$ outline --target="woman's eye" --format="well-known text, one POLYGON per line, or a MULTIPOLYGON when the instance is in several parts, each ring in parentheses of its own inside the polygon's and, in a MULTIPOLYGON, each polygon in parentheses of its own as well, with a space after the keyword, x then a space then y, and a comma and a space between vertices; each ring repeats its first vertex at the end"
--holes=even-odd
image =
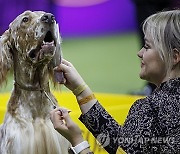
POLYGON ((28 17, 25 17, 21 20, 24 22, 28 22, 28 17))
POLYGON ((146 50, 150 48, 149 45, 146 44, 143 46, 146 50))

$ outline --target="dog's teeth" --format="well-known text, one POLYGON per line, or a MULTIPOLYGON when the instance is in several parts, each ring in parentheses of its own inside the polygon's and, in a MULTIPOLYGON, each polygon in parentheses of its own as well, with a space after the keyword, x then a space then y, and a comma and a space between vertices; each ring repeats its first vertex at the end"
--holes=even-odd
POLYGON ((45 45, 53 45, 54 43, 54 41, 50 42, 45 42, 45 45))
POLYGON ((43 41, 41 45, 41 47, 45 46, 49 46, 49 45, 53 46, 54 44, 54 40, 51 42, 47 42, 43 41))

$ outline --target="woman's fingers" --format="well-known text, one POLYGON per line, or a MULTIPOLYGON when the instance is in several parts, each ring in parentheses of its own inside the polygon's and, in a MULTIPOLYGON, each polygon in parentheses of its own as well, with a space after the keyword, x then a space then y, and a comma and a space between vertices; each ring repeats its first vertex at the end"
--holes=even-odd
POLYGON ((62 59, 62 64, 64 64, 68 66, 72 66, 70 67, 74 66, 68 61, 64 59, 62 59))
POLYGON ((63 118, 67 126, 67 127, 71 126, 71 125, 73 122, 70 116, 69 115, 69 111, 66 109, 61 109, 62 115, 63 118))
POLYGON ((65 124, 62 110, 65 111, 63 110, 67 110, 68 113, 68 110, 63 108, 57 108, 55 109, 54 110, 50 112, 50 118, 53 124, 55 129, 62 129, 62 125, 64 127, 65 124))
POLYGON ((54 70, 55 71, 63 71, 63 72, 67 70, 68 68, 68 66, 64 64, 60 64, 60 65, 55 67, 54 70))

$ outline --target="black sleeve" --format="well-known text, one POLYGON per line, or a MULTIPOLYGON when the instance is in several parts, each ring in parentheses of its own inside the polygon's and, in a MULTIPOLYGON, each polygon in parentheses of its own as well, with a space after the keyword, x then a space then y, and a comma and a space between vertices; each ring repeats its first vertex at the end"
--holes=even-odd
POLYGON ((151 135, 151 129, 153 121, 152 115, 151 112, 151 108, 147 103, 143 103, 143 102, 144 101, 140 100, 136 102, 135 102, 133 106, 131 108, 128 115, 126 120, 123 126, 119 125, 98 102, 85 114, 80 116, 80 118, 79 118, 89 130, 102 145, 108 153, 113 154, 115 154, 119 146, 124 150, 129 153, 139 152, 142 151, 146 151, 148 146, 146 145, 149 143, 140 142, 141 137, 150 137, 151 135))

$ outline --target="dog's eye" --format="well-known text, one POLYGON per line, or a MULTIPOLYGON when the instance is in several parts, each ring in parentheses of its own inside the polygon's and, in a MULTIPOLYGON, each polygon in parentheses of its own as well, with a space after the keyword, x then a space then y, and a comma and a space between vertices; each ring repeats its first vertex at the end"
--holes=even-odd
POLYGON ((24 22, 28 22, 28 17, 25 17, 21 20, 24 22))

